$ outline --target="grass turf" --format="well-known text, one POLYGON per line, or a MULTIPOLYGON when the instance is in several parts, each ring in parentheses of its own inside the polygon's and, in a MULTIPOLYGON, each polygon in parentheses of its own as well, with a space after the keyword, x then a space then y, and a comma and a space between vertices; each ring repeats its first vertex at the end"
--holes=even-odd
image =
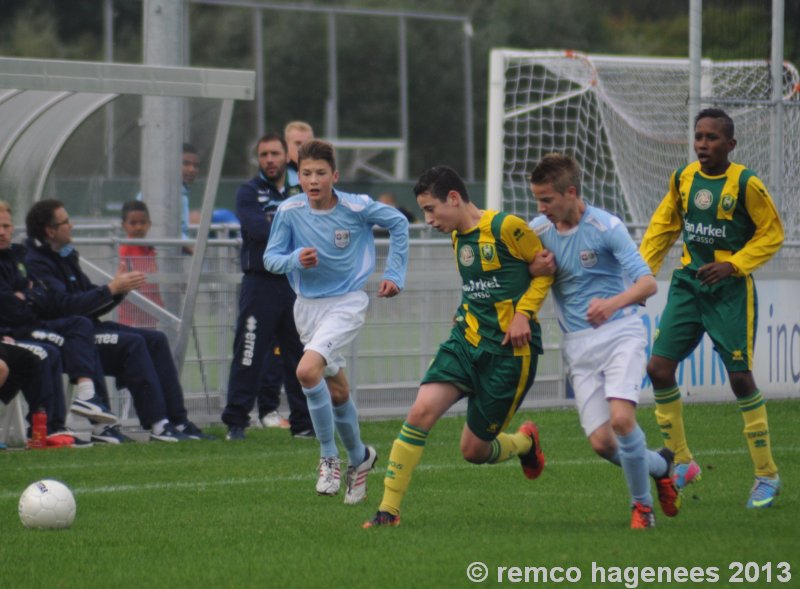
MULTIPOLYGON (((519 414, 513 426, 532 416, 539 424, 548 467, 536 482, 523 479, 517 460, 494 466, 473 466, 462 460, 457 446, 464 417, 444 418, 433 431, 404 504, 402 525, 396 528, 361 530, 361 523, 372 516, 381 498, 383 469, 400 420, 362 423, 363 438, 379 450, 379 466, 369 478, 369 497, 363 505, 346 506, 341 499, 314 495, 317 442, 291 439, 286 431, 250 429, 244 443, 210 442, 100 446, 85 450, 9 451, 0 454, 0 582, 3 587, 81 587, 99 585, 119 588, 153 586, 247 587, 470 587, 465 571, 474 560, 487 564, 490 578, 482 586, 498 586, 498 567, 546 567, 549 574, 572 566, 572 582, 530 577, 518 584, 542 587, 791 587, 800 584, 798 481, 800 473, 800 445, 795 432, 800 416, 800 401, 769 402, 773 449, 785 487, 775 507, 758 512, 743 508, 752 483, 752 467, 741 432, 742 423, 735 404, 691 405, 684 410, 691 444, 703 472, 703 480, 686 489, 683 510, 676 519, 665 518, 657 508, 658 528, 647 531, 630 531, 627 492, 621 470, 593 456, 572 409, 519 414), (43 478, 61 479, 73 489, 79 507, 74 525, 66 531, 24 530, 17 517, 17 499, 28 483, 43 478), (625 567, 669 567, 701 568, 702 582, 646 582, 625 567), (730 582, 734 562, 755 563, 740 574, 743 583, 730 582), (789 562, 793 579, 786 583, 779 582, 778 562, 789 562), (607 573, 605 579, 593 573, 593 562, 607 573), (710 583, 709 568, 715 567, 719 581, 710 583)), ((651 407, 642 407, 638 413, 651 447, 660 445, 651 407)), ((513 584, 513 570, 501 584, 513 584)))

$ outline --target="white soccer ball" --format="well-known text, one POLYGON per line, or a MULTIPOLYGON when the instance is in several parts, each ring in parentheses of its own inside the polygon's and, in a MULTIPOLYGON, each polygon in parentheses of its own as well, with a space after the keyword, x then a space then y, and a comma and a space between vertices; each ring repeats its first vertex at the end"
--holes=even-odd
POLYGON ((64 484, 58 481, 46 479, 33 483, 26 488, 19 501, 19 516, 24 526, 28 528, 49 529, 59 529, 68 528, 74 520, 76 513, 76 502, 70 489, 64 484))

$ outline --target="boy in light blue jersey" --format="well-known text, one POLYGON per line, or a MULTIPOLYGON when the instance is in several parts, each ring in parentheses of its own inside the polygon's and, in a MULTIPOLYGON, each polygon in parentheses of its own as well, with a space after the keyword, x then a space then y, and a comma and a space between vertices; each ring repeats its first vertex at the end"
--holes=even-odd
POLYGON ((580 197, 581 169, 574 159, 564 154, 548 154, 531 171, 531 188, 541 214, 529 223, 545 246, 553 255, 557 272, 552 288, 564 337, 562 351, 569 381, 574 391, 581 423, 592 447, 598 455, 623 468, 632 499, 631 528, 652 528, 655 524, 648 474, 656 479, 661 506, 667 516, 676 516, 680 506, 680 497, 671 479, 672 453, 663 448, 659 453, 647 449, 645 435, 636 421, 636 411, 646 359, 646 337, 644 327, 636 312, 636 305, 654 294, 657 289, 656 282, 621 220, 605 211, 586 204, 580 197))
POLYGON ((348 453, 345 504, 358 503, 366 497, 366 478, 378 458, 375 449, 362 443, 359 430, 357 409, 349 396, 349 386, 344 369, 343 351, 355 338, 364 322, 369 300, 364 288, 375 267, 375 252, 372 228, 375 224, 389 231, 390 247, 385 271, 378 289, 378 297, 393 297, 403 289, 408 259, 408 222, 400 212, 365 195, 351 194, 333 190, 338 177, 333 146, 326 142, 314 140, 301 145, 298 156, 300 185, 305 192, 288 199, 280 205, 274 218, 269 242, 263 258, 266 269, 274 273, 287 274, 297 296, 294 309, 296 326, 305 350, 297 369, 297 375, 308 401, 309 410, 320 447, 319 477, 316 488, 319 495, 336 495, 340 486, 340 465, 333 430, 337 431, 348 453))

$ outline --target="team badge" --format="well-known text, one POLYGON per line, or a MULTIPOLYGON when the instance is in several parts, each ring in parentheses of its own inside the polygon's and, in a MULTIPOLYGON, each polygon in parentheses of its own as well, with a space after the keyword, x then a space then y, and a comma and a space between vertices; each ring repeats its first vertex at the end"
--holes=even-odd
POLYGON ((474 262, 475 257, 472 249, 470 245, 465 245, 460 248, 459 253, 459 260, 462 265, 467 267, 471 266, 474 262))
POLYGON ((350 231, 343 229, 339 229, 334 231, 334 243, 337 248, 343 249, 347 247, 350 243, 350 231))
POLYGON ((723 211, 728 212, 733 208, 735 204, 735 200, 733 196, 727 194, 722 196, 721 203, 721 207, 723 211))
POLYGON ((592 268, 597 264, 598 260, 597 253, 593 250, 583 250, 579 253, 581 265, 585 268, 592 268))
POLYGON ((480 244, 480 252, 482 260, 489 262, 493 261, 496 256, 496 252, 494 244, 489 243, 485 244, 480 244))
POLYGON ((713 195, 709 190, 703 189, 697 192, 694 197, 694 203, 697 208, 701 210, 705 210, 709 209, 713 201, 713 195))

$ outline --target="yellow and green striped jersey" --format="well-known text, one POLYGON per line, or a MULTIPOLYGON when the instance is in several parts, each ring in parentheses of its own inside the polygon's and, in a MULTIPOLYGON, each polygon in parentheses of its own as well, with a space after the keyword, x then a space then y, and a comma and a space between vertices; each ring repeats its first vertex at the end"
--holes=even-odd
POLYGON ((660 268, 668 251, 681 234, 683 239, 682 266, 694 270, 710 262, 730 262, 734 267, 736 276, 746 276, 766 262, 779 250, 784 238, 783 227, 773 201, 762 181, 750 170, 741 164, 731 163, 723 175, 709 176, 702 172, 700 162, 694 162, 673 172, 670 181, 670 188, 653 215, 640 247, 640 253, 655 275, 660 268))
POLYGON ((516 348, 510 345, 500 345, 516 311, 530 316, 533 349, 541 353, 541 329, 536 316, 553 281, 553 276, 531 278, 527 266, 543 247, 538 237, 519 217, 496 211, 485 211, 477 225, 465 233, 453 232, 452 237, 457 266, 462 280, 462 300, 456 316, 455 331, 471 345, 494 354, 511 355, 530 355, 530 347, 516 348))

